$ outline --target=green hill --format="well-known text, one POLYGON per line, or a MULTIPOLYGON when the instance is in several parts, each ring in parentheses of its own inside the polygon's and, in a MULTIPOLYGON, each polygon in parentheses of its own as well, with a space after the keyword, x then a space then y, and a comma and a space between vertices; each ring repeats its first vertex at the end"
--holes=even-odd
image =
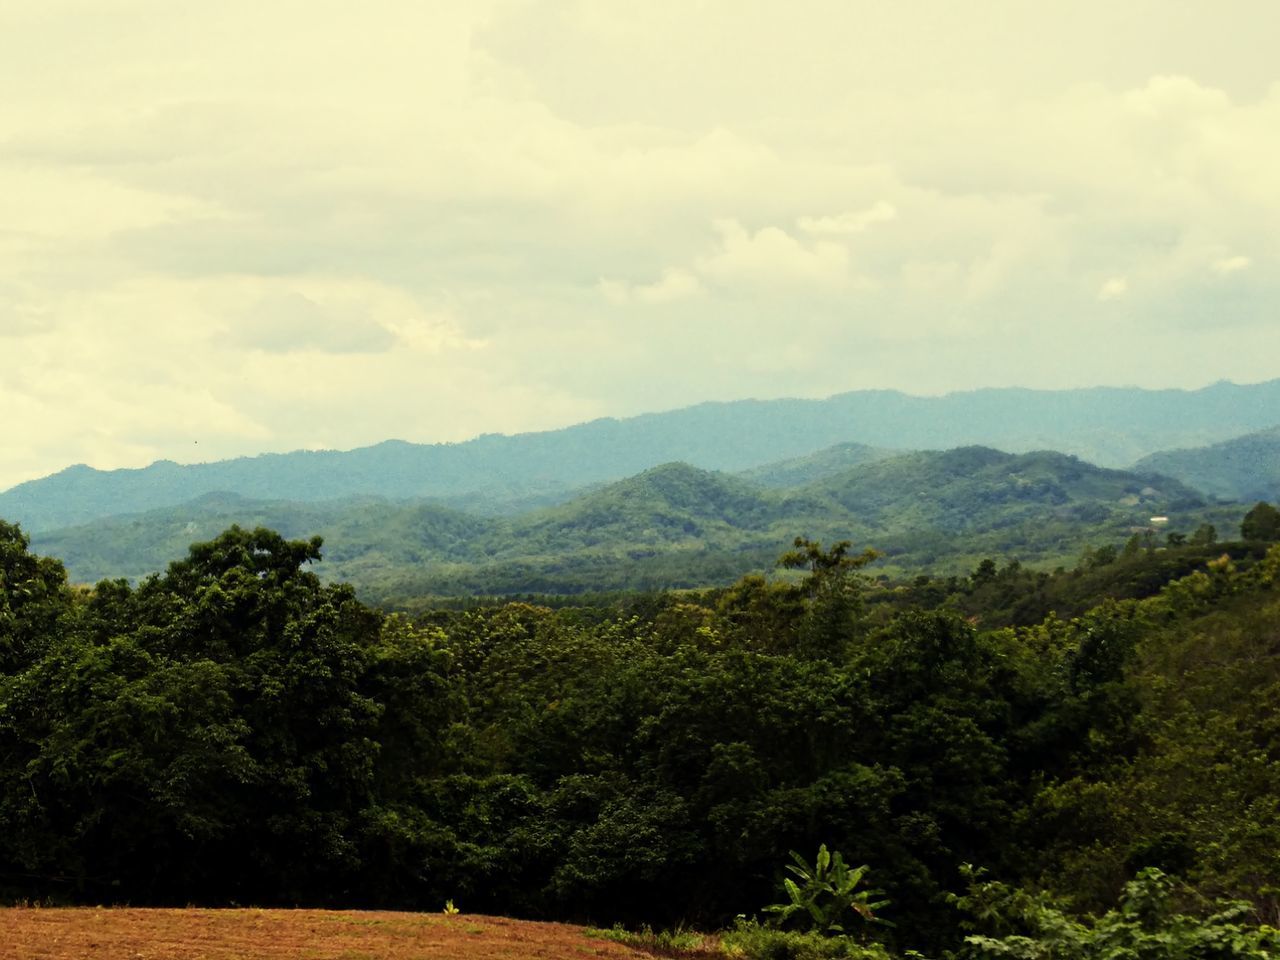
POLYGON ((64 558, 73 579, 86 583, 107 577, 139 577, 182 555, 188 542, 212 537, 230 524, 270 526, 291 537, 324 536, 326 557, 317 570, 325 579, 351 581, 372 601, 394 604, 434 595, 553 593, 695 587, 727 582, 746 572, 767 570, 797 534, 827 541, 845 539, 883 551, 882 571, 902 573, 925 570, 968 571, 985 555, 1003 553, 1024 563, 1072 563, 1088 545, 1120 544, 1157 514, 1170 517, 1170 529, 1189 532, 1206 519, 1230 525, 1239 522, 1178 481, 1101 468, 1058 453, 1008 454, 978 446, 943 452, 918 452, 863 464, 798 487, 768 489, 735 476, 670 463, 555 505, 508 517, 477 517, 428 502, 354 498, 311 504, 211 495, 180 505, 36 535, 36 548, 64 558))
POLYGON ((487 435, 457 444, 413 444, 395 440, 352 451, 302 451, 183 466, 164 460, 142 469, 102 471, 79 465, 0 493, 0 516, 39 533, 104 517, 181 504, 207 493, 228 492, 253 499, 315 502, 359 496, 378 496, 393 500, 426 499, 484 514, 504 515, 564 501, 586 487, 615 481, 664 463, 682 461, 706 470, 741 471, 771 463, 790 477, 760 475, 766 486, 820 477, 832 455, 813 454, 835 444, 860 443, 874 448, 939 449, 978 444, 1019 452, 1058 449, 1100 464, 1119 466, 1159 450, 1216 442, 1280 423, 1280 380, 1251 385, 1220 383, 1196 391, 1105 388, 1058 391, 995 388, 926 398, 892 391, 858 391, 820 400, 787 399, 714 403, 623 419, 603 419, 558 430, 509 436, 487 435), (814 455, 815 463, 781 468, 775 462, 814 455))
POLYGON ((802 457, 790 458, 761 465, 738 473, 739 477, 769 488, 781 488, 797 486, 819 480, 865 464, 902 455, 904 451, 874 447, 852 442, 835 445, 802 457))
POLYGON ((1207 446, 1158 452, 1140 459, 1132 469, 1138 472, 1156 472, 1177 478, 1215 497, 1244 503, 1280 499, 1280 425, 1269 429, 1207 446))
POLYGON ((163 569, 170 561, 183 555, 191 542, 210 539, 234 523, 247 528, 267 526, 289 537, 303 538, 318 534, 325 537, 324 575, 332 580, 342 572, 358 578, 364 572, 470 555, 470 545, 491 529, 496 522, 425 503, 399 504, 376 498, 351 498, 311 504, 288 501, 260 501, 223 493, 208 495, 180 505, 96 521, 32 537, 47 552, 65 554, 71 579, 81 582, 120 577, 135 579, 163 569))

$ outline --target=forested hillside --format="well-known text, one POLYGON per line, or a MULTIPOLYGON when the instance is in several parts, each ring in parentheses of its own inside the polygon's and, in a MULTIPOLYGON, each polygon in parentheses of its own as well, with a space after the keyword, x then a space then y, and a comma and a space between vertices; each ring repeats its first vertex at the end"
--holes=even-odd
POLYGON ((1203 447, 1159 452, 1143 458, 1132 467, 1137 472, 1148 471, 1174 477, 1212 496, 1231 501, 1244 502, 1280 498, 1280 425, 1274 428, 1203 447))
POLYGON ((477 517, 427 502, 396 503, 369 497, 310 504, 211 495, 191 503, 36 536, 37 548, 62 557, 78 583, 117 577, 139 578, 180 556, 190 540, 212 536, 232 523, 269 526, 295 538, 321 534, 328 545, 322 578, 352 582, 366 599, 390 606, 414 606, 423 598, 701 587, 727 583, 744 573, 764 571, 799 529, 819 538, 875 543, 885 556, 878 569, 889 575, 929 570, 966 571, 992 553, 1040 565, 1072 564, 1087 547, 1119 546, 1156 515, 1169 516, 1168 530, 1188 535, 1205 522, 1237 527, 1245 507, 1210 507, 1198 493, 1169 478, 1102 469, 1066 455, 1043 452, 1015 456, 983 447, 885 457, 839 448, 821 455, 770 467, 760 482, 670 463, 555 505, 507 517, 477 517), (860 465, 840 466, 852 456, 860 465))
MULTIPOLYGON (((952 949, 968 931, 1064 938, 1073 928, 1052 910, 1146 909, 1141 924, 1162 923, 1167 884, 1187 918, 1151 937, 1193 937, 1218 897, 1242 899, 1233 953, 1185 953, 1185 957, 1264 956, 1269 935, 1250 926, 1280 920, 1280 649, 1280 548, 1263 542, 1161 546, 1141 543, 1059 574, 1029 574, 997 557, 967 576, 879 586, 866 578, 868 554, 801 540, 781 560, 788 578, 745 577, 728 587, 556 611, 527 603, 389 617, 309 572, 323 545, 233 527, 135 587, 119 581, 71 589, 59 561, 34 555, 17 527, 0 523, 0 884, 7 896, 81 902, 326 904, 436 908, 448 898, 473 911, 636 924, 720 926, 787 896, 779 882, 792 849, 811 861, 822 844, 867 867, 876 906, 843 918, 854 939, 828 941, 841 951, 952 949), (1012 604, 1031 592, 1075 600, 1075 616, 1012 617, 1012 604), (966 863, 1021 890, 977 884, 966 863)), ((752 515, 756 503, 734 484, 724 486, 723 522, 752 515)), ((689 500, 678 470, 659 477, 689 500)))
POLYGON ((488 435, 457 444, 415 444, 391 441, 353 451, 303 451, 184 466, 165 461, 137 470, 98 471, 82 465, 0 492, 0 514, 36 533, 116 515, 174 505, 217 491, 260 500, 312 501, 370 495, 393 499, 432 498, 441 504, 486 513, 504 513, 562 501, 585 486, 618 480, 667 462, 682 461, 707 470, 740 471, 783 459, 805 457, 835 444, 857 443, 897 451, 984 445, 1015 452, 1054 449, 1106 466, 1120 467, 1159 450, 1216 442, 1280 424, 1280 380, 1250 385, 1219 383, 1197 391, 1096 388, 1060 391, 989 389, 927 398, 890 391, 858 391, 820 400, 793 399, 715 403, 622 419, 602 419, 559 430, 510 436, 488 435))

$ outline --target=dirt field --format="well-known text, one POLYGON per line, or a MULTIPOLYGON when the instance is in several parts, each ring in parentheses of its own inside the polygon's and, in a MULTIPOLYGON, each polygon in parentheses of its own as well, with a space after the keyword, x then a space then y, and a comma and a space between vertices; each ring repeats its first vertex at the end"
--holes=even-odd
POLYGON ((321 910, 195 909, 178 910, 78 908, 0 908, 0 957, 4 960, 252 960, 409 960, 545 958, 549 960, 584 960, 589 957, 638 959, 646 956, 621 945, 587 937, 580 927, 478 916, 321 910))

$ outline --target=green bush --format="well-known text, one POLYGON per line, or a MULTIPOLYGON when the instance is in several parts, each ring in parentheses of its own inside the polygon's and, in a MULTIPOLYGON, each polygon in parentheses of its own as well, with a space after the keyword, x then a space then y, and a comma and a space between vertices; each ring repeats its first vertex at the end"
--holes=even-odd
POLYGON ((966 937, 967 955, 975 960, 1273 960, 1280 952, 1280 930, 1242 923, 1251 913, 1249 904, 1241 902, 1218 903, 1207 918, 1175 912, 1176 882, 1157 868, 1145 868, 1126 885, 1117 908, 1099 917, 1076 918, 1067 914, 1050 898, 981 879, 981 871, 965 868, 970 887, 965 895, 952 898, 954 903, 977 920, 975 925, 1001 935, 974 934, 966 937))
POLYGON ((863 944, 848 936, 826 936, 816 932, 785 931, 752 921, 740 920, 734 929, 722 935, 721 944, 725 953, 754 960, 867 960, 889 960, 890 954, 878 943, 863 944))

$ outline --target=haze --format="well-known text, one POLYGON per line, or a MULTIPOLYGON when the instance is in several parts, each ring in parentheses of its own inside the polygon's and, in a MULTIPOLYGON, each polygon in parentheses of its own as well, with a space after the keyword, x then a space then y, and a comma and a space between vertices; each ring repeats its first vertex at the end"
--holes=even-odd
POLYGON ((0 411, 0 488, 82 461, 103 468, 311 447, 347 448, 386 439, 453 440, 743 396, 817 396, 873 386, 925 393, 1003 385, 1066 387, 1105 383, 1195 387, 1224 377, 1245 383, 1280 376, 1276 265, 1280 252, 1280 76, 1274 54, 1280 11, 1273 3, 872 3, 818 2, 489 3, 89 0, 0 1, 0 411))

